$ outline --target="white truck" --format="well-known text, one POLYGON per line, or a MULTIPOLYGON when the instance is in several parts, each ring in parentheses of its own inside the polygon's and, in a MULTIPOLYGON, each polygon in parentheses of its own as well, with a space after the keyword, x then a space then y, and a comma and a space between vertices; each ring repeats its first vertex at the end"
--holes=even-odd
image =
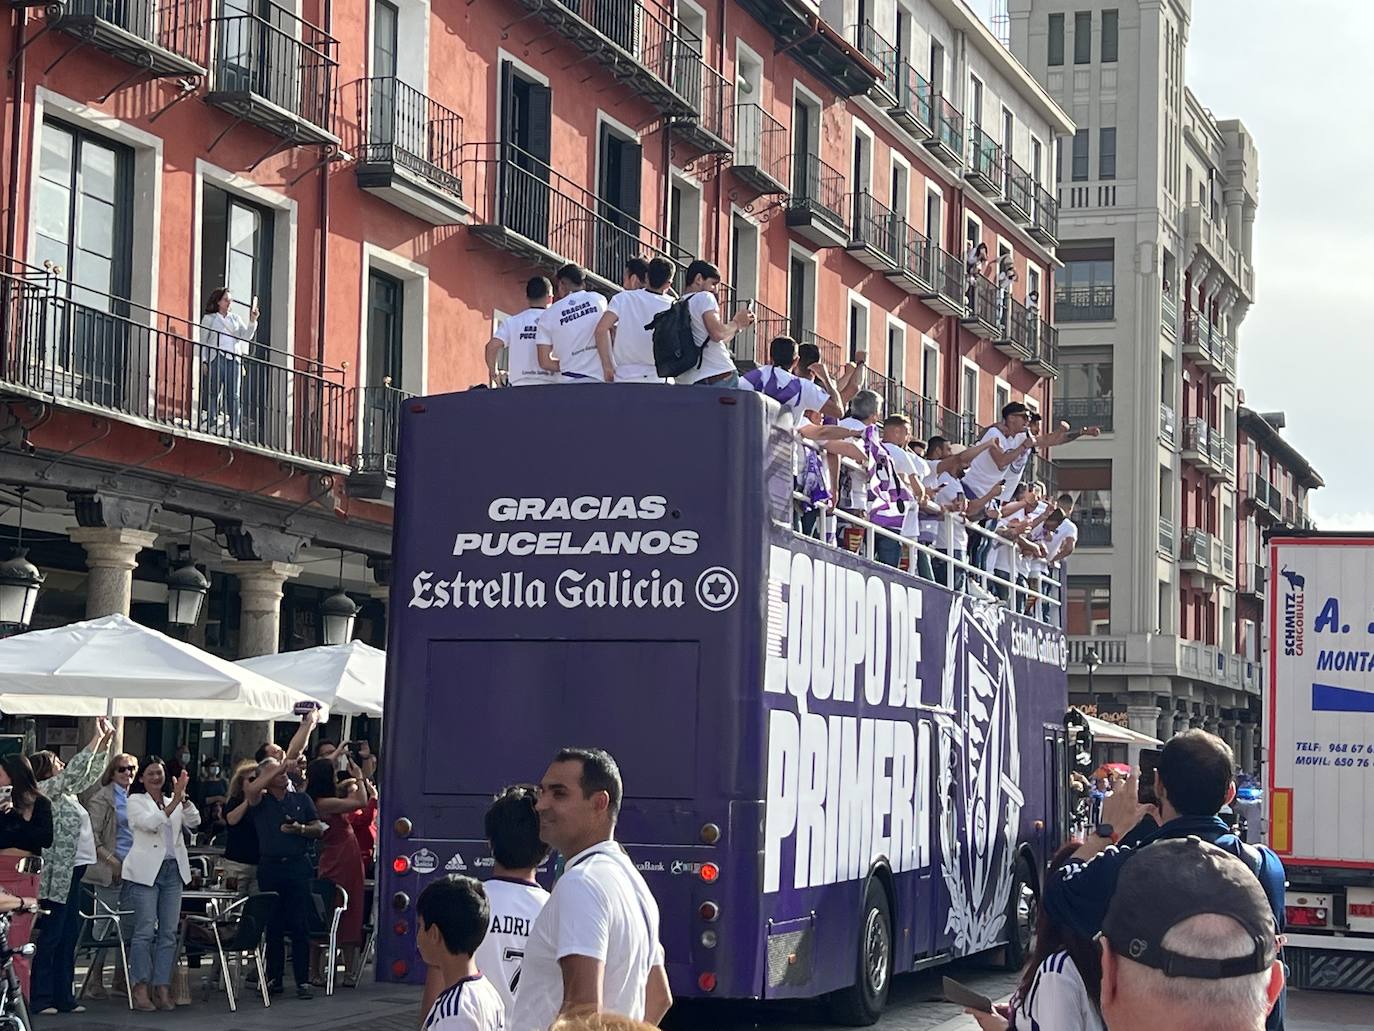
POLYGON ((1374 992, 1374 535, 1297 532, 1269 536, 1268 655, 1270 679, 1264 696, 1268 844, 1282 857, 1287 872, 1286 913, 1290 983, 1297 987, 1374 992))

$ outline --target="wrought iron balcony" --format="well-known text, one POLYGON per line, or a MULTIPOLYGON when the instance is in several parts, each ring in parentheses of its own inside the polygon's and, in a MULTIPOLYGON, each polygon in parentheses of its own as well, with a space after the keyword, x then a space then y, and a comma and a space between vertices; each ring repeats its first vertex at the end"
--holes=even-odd
POLYGON ((1220 352, 1224 341, 1220 332, 1202 313, 1196 310, 1190 310, 1185 318, 1183 353, 1203 368, 1214 372, 1223 366, 1224 358, 1220 352))
POLYGON ((1179 555, 1180 569, 1185 572, 1193 573, 1197 579, 1207 582, 1217 581, 1223 578, 1224 572, 1220 543, 1213 535, 1199 528, 1192 527, 1184 530, 1179 555))
POLYGON ((552 169, 549 165, 511 144, 481 143, 464 147, 464 182, 471 180, 474 211, 470 233, 537 265, 558 265, 574 261, 588 272, 595 287, 609 295, 619 291, 627 258, 663 256, 674 263, 680 275, 685 257, 669 240, 552 169))
POLYGON ((1008 294, 999 291, 997 295, 997 330, 993 340, 995 347, 1006 356, 1024 361, 1030 356, 1032 329, 1032 320, 1038 321, 1038 314, 1016 300, 1008 294))
POLYGON ((692 106, 693 60, 700 61, 700 52, 682 32, 676 18, 657 5, 642 4, 632 0, 519 0, 520 4, 547 24, 552 37, 569 43, 587 55, 593 65, 608 74, 669 118, 689 118, 698 113, 692 106))
POLYGON ((675 120, 673 124, 674 137, 684 140, 687 144, 706 154, 732 152, 734 142, 734 83, 704 61, 701 40, 689 39, 691 45, 679 48, 674 80, 693 113, 675 120))
POLYGON ((795 156, 792 171, 792 187, 786 210, 786 225, 819 246, 847 246, 851 238, 846 218, 845 185, 843 173, 823 162, 816 153, 795 156))
POLYGON ((898 220, 896 224, 897 260, 896 267, 886 271, 887 275, 908 294, 919 295, 930 290, 933 285, 924 278, 930 273, 927 255, 929 244, 927 238, 904 220, 898 220))
POLYGON ((1174 409, 1161 402, 1159 429, 1161 443, 1171 449, 1175 446, 1176 438, 1176 421, 1174 409))
POLYGON ((872 23, 866 21, 856 27, 857 47, 865 58, 880 71, 881 76, 868 91, 868 95, 882 108, 896 104, 899 88, 897 72, 898 62, 898 50, 873 27, 872 23))
POLYGON ((733 169, 736 176, 760 194, 783 194, 787 192, 788 164, 788 137, 785 127, 755 103, 741 103, 734 106, 735 141, 733 169))
POLYGON ((352 85, 356 100, 358 130, 356 176, 360 187, 431 223, 441 225, 459 223, 466 214, 461 171, 463 152, 463 118, 413 87, 391 76, 363 79, 352 85))
POLYGON ((1071 398, 1056 397, 1053 404, 1053 416, 1055 423, 1067 422, 1072 429, 1081 429, 1092 426, 1100 426, 1105 433, 1113 430, 1114 402, 1112 397, 1071 398))
POLYGON ((67 0, 48 5, 51 26, 80 41, 79 45, 96 48, 125 61, 137 69, 111 90, 107 96, 144 74, 160 78, 175 77, 198 78, 206 75, 208 46, 208 0, 67 0))
POLYGON ((1078 287, 1058 286, 1055 295, 1055 323, 1112 321, 1114 317, 1114 284, 1098 284, 1100 285, 1078 287))
POLYGON ((10 263, 18 272, 0 274, 0 380, 5 390, 178 435, 216 441, 234 447, 337 470, 346 469, 352 450, 342 372, 255 341, 238 341, 233 351, 219 348, 217 339, 204 338, 198 325, 115 298, 85 290, 49 272, 10 263))
POLYGON ((1095 517, 1076 520, 1079 530, 1079 547, 1110 547, 1112 543, 1111 521, 1109 517, 1102 518, 1095 517))
POLYGON ((1211 440, 1212 429, 1204 419, 1194 417, 1184 424, 1183 441, 1181 452, 1183 458, 1205 472, 1211 473, 1216 470, 1216 461, 1211 440))
POLYGON ((355 388, 354 393, 359 422, 359 437, 349 484, 349 494, 360 498, 376 500, 390 500, 394 492, 399 424, 404 403, 415 395, 387 384, 355 388))
POLYGON ((1237 588, 1240 594, 1249 595, 1262 601, 1265 596, 1267 581, 1267 568, 1259 563, 1245 562, 1240 564, 1237 588))
POLYGON ((1029 173, 1013 160, 1009 154, 1004 154, 1003 165, 1002 199, 997 204, 1015 222, 1022 224, 1033 221, 1036 184, 1029 173))
POLYGON ((1054 378, 1058 376, 1058 329, 1041 319, 1035 318, 1029 324, 1029 356, 1025 362, 1027 368, 1043 377, 1054 378))
POLYGON ((960 320, 963 325, 982 339, 995 340, 999 335, 999 293, 991 280, 984 276, 972 276, 967 279, 965 291, 966 311, 960 320))
POLYGON ((943 314, 954 315, 962 318, 968 313, 965 295, 965 267, 962 261, 928 240, 922 254, 922 272, 918 277, 925 286, 916 294, 929 307, 943 314))
POLYGON ((885 272, 895 270, 903 259, 901 230, 905 228, 905 222, 899 219, 892 210, 879 202, 867 190, 853 195, 853 222, 852 239, 847 248, 856 258, 871 268, 885 272))
MULTIPOLYGON (((294 145, 339 143, 334 128, 338 41, 324 31, 276 3, 265 2, 259 8, 264 14, 233 13, 211 18, 211 32, 215 41, 207 102, 277 135, 294 145)), ((225 5, 221 11, 236 10, 225 5)))
POLYGON ((789 321, 786 316, 750 298, 731 299, 724 305, 723 318, 732 318, 741 310, 752 307, 756 319, 752 326, 736 334, 729 344, 733 359, 743 372, 769 362, 769 346, 776 337, 789 334, 789 321))
POLYGON ((956 171, 961 168, 963 160, 963 115, 943 94, 933 94, 931 105, 931 137, 922 142, 947 166, 956 171))
POLYGON ((1272 519, 1277 519, 1281 517, 1282 498, 1279 490, 1262 475, 1252 472, 1249 477, 1248 486, 1248 498, 1257 511, 1266 515, 1272 519))
POLYGON ((1059 203, 1055 196, 1037 183, 1033 191, 1033 208, 1030 226, 1027 229, 1028 234, 1042 244, 1051 247, 1058 246, 1058 236, 1059 203))
POLYGON ((1003 181, 1003 148, 980 126, 975 125, 970 129, 968 163, 964 176, 974 188, 989 198, 1000 199, 1003 181))
POLYGON ((888 108, 889 115, 904 129, 913 136, 923 141, 930 138, 933 133, 932 108, 932 93, 929 81, 907 61, 898 61, 895 71, 897 87, 895 103, 888 108))
POLYGON ((1161 516, 1159 522, 1158 543, 1159 551, 1171 559, 1174 555, 1175 535, 1174 524, 1171 519, 1161 516))
POLYGON ((822 362, 831 370, 836 369, 848 360, 847 350, 840 344, 822 336, 810 329, 796 326, 795 316, 792 321, 794 331, 791 335, 800 343, 810 343, 817 347, 822 362))
POLYGON ((1164 291, 1161 301, 1161 327, 1171 336, 1176 336, 1178 327, 1178 314, 1177 305, 1172 294, 1164 291))

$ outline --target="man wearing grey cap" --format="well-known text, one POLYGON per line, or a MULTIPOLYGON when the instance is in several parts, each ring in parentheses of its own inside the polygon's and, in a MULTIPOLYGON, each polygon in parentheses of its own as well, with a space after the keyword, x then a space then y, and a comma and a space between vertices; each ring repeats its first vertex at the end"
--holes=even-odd
POLYGON ((1195 836, 1157 841, 1134 852, 1124 866, 1102 927, 1101 1011, 1110 1031, 1260 1031, 1284 987, 1283 964, 1277 959, 1278 939, 1271 904, 1252 871, 1237 857, 1195 836))

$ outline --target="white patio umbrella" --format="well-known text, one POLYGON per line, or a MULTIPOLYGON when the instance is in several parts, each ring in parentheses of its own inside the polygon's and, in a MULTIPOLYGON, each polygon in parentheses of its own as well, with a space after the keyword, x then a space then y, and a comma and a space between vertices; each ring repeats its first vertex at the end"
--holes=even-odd
POLYGON ((116 614, 52 629, 28 632, 0 641, 0 709, 9 714, 191 718, 225 720, 268 720, 290 712, 296 704, 310 699, 305 694, 236 664, 116 614))
POLYGON ((356 640, 343 645, 323 646, 239 660, 239 665, 300 691, 319 701, 335 713, 350 716, 382 716, 385 675, 385 652, 356 640))

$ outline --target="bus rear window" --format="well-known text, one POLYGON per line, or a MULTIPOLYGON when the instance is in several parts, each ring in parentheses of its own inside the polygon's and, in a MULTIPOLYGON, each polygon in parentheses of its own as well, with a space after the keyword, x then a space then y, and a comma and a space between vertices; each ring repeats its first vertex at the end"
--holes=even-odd
POLYGON ((568 746, 602 746, 616 758, 631 794, 638 798, 691 799, 696 791, 698 708, 698 643, 665 641, 504 641, 432 641, 425 716, 424 793, 432 795, 491 795, 509 783, 538 781, 557 749, 568 746))

